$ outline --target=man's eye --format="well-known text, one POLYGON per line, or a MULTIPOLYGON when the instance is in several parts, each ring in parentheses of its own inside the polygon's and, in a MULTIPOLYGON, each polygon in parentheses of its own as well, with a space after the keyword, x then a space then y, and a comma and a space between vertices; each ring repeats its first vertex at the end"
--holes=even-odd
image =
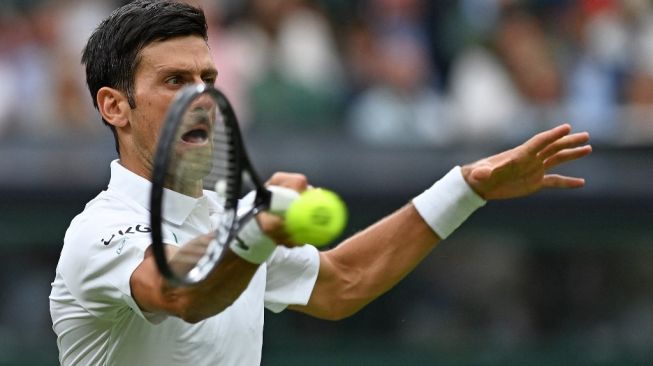
POLYGON ((178 85, 183 83, 183 81, 181 77, 173 76, 175 77, 170 77, 165 80, 166 83, 172 85, 178 85))
POLYGON ((208 77, 203 79, 204 83, 206 83, 208 85, 215 85, 216 79, 217 78, 212 77, 208 77))

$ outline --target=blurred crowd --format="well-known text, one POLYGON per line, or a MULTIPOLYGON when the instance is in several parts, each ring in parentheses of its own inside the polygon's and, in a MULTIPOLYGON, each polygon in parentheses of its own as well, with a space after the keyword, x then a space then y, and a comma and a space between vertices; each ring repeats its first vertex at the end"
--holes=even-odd
MULTIPOLYGON (((453 144, 510 143, 563 121, 591 132, 595 142, 618 145, 653 144, 653 5, 647 0, 469 0, 447 1, 405 0, 194 0, 205 8, 210 25, 210 45, 220 73, 218 84, 233 101, 245 129, 265 133, 333 132, 347 135, 368 144, 382 146, 449 146, 453 144)), ((98 22, 122 2, 107 0, 2 0, 0 8, 0 137, 101 136, 105 133, 85 87, 80 55, 86 40, 98 22)))
MULTIPOLYGON (((229 96, 247 134, 321 134, 382 148, 411 147, 442 148, 514 143, 535 132, 563 122, 592 133, 593 145, 653 146, 653 1, 643 0, 193 0, 205 9, 209 22, 210 46, 219 71, 218 85, 229 96)), ((555 340, 556 330, 565 343, 581 338, 583 348, 571 350, 604 360, 621 351, 647 356, 650 365, 653 336, 653 271, 650 244, 649 226, 650 209, 631 212, 632 206, 649 208, 651 202, 637 198, 628 205, 627 218, 589 206, 567 220, 572 223, 590 222, 603 216, 616 219, 586 226, 587 244, 549 242, 549 231, 556 230, 556 238, 567 237, 546 200, 532 204, 536 212, 521 211, 504 220, 496 232, 473 227, 444 245, 406 282, 375 303, 373 309, 336 328, 319 328, 355 333, 357 328, 383 330, 387 323, 405 344, 431 344, 434 338, 446 348, 473 349, 485 336, 494 348, 512 349, 530 342, 555 340), (545 227, 543 238, 531 238, 526 222, 545 227), (627 230, 605 233, 627 222, 640 230, 632 233, 627 230), (506 225, 514 217, 525 219, 506 225)), ((79 59, 87 38, 101 20, 124 1, 116 0, 0 0, 0 145, 13 139, 29 140, 33 147, 49 139, 100 139, 111 149, 112 138, 93 107, 79 59)), ((6 290, 0 301, 0 363, 43 353, 44 366, 57 357, 45 299, 60 249, 61 237, 49 238, 51 247, 22 242, 21 232, 17 246, 5 242, 0 252, 10 258, 0 270, 0 287, 6 290)), ((380 205, 391 198, 389 193, 370 203, 363 194, 358 197, 366 215, 378 214, 380 205)), ((287 337, 288 327, 269 327, 267 344, 287 337)), ((644 173, 618 179, 644 185, 651 180, 644 173)), ((615 181, 611 168, 589 166, 593 174, 604 173, 607 181, 615 181)), ((24 193, 38 201, 50 194, 34 190, 24 193)), ((72 178, 57 168, 56 174, 85 182, 86 171, 72 178)), ((1 211, 21 212, 0 202, 1 211)), ((628 165, 647 164, 644 157, 628 165)), ((75 165, 88 157, 76 155, 75 165)))

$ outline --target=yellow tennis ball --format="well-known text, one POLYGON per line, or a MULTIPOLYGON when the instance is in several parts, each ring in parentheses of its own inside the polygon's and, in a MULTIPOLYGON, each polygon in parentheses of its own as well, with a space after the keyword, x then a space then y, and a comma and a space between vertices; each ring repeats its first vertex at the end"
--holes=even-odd
POLYGON ((339 196, 333 192, 325 189, 317 188, 305 191, 294 201, 290 205, 285 214, 285 229, 295 243, 308 243, 318 247, 323 246, 337 238, 342 232, 346 225, 347 219, 347 210, 346 206, 339 196))

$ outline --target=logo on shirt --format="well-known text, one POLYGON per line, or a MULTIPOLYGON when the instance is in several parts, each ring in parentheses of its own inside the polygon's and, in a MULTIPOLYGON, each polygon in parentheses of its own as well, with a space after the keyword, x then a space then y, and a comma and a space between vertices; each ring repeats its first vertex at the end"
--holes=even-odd
POLYGON ((142 225, 137 225, 135 226, 130 226, 126 229, 120 230, 116 233, 112 234, 109 239, 101 239, 102 243, 106 246, 110 245, 116 237, 121 238, 131 234, 142 233, 149 233, 153 230, 150 227, 142 225))

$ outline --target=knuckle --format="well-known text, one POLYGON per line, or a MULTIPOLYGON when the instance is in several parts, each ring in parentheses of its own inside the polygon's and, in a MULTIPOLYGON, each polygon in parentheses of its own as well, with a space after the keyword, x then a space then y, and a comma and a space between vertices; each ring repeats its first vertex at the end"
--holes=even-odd
POLYGON ((272 185, 279 186, 292 189, 301 192, 305 190, 309 187, 309 183, 308 178, 303 174, 299 173, 279 172, 275 172, 271 177, 266 183, 268 185, 272 185))
POLYGON ((308 185, 308 179, 304 174, 296 173, 295 173, 293 178, 297 184, 304 186, 308 185))
POLYGON ((269 180, 271 182, 279 181, 280 180, 284 179, 284 176, 288 173, 282 172, 277 172, 273 173, 269 180))

